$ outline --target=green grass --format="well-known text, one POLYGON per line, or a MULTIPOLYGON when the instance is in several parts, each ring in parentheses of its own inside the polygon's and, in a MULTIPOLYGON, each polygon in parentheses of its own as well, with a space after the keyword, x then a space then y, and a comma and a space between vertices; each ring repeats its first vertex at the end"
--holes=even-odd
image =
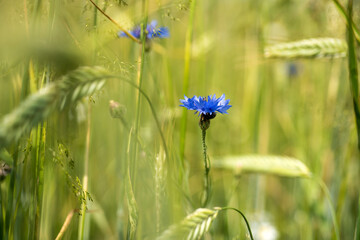
POLYGON ((358 79, 357 64, 359 17, 359 4, 354 3, 352 20, 347 1, 194 1, 180 0, 94 1, 98 9, 89 1, 45 0, 3 1, 0 5, 0 174, 0 229, 0 239, 97 239, 167 239, 187 236, 192 239, 250 239, 250 230, 255 239, 260 239, 261 229, 265 226, 279 239, 352 239, 359 234, 359 196, 360 166, 358 144, 358 79), (205 209, 202 205, 204 190, 204 167, 202 135, 198 116, 180 107, 179 99, 196 95, 204 96, 224 93, 232 106, 228 115, 218 114, 206 132, 206 152, 209 162, 211 190, 205 209), (133 24, 144 24, 155 19, 170 30, 170 38, 148 42, 116 37, 120 27, 129 30, 133 24), (12 168, 11 174, 5 170, 8 165, 12 168))

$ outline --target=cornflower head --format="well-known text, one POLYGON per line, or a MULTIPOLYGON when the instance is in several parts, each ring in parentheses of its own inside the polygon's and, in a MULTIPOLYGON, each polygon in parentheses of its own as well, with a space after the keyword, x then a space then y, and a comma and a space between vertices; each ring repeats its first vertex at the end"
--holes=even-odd
MULTIPOLYGON (((148 40, 156 38, 167 38, 170 36, 169 31, 167 27, 157 27, 157 22, 158 21, 154 20, 149 24, 148 23, 145 30, 146 40, 148 40)), ((141 27, 138 25, 128 32, 131 34, 131 35, 140 40, 141 34, 141 27)), ((123 31, 119 31, 121 32, 118 32, 118 37, 129 37, 123 31)))
POLYGON ((199 112, 200 120, 199 125, 202 130, 207 130, 210 125, 210 119, 216 118, 216 112, 223 114, 228 114, 227 111, 231 106, 229 104, 230 100, 225 100, 225 94, 218 98, 217 99, 215 93, 213 96, 203 97, 199 96, 194 96, 191 98, 185 97, 179 101, 183 104, 179 105, 186 108, 189 110, 195 110, 195 114, 199 112))

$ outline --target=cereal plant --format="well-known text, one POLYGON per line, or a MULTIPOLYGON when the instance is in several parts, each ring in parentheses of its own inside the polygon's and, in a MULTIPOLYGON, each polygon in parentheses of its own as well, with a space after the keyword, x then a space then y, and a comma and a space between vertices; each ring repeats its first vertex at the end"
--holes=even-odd
POLYGON ((0 2, 0 239, 212 239, 249 239, 253 240, 298 239, 360 239, 360 106, 358 70, 360 35, 360 2, 351 0, 236 1, 162 0, 17 0, 0 2))

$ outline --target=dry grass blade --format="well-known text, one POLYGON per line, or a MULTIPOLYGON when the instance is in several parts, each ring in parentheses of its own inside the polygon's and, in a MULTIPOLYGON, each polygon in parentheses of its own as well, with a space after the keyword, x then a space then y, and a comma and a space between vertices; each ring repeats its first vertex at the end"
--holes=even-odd
POLYGON ((166 230, 162 234, 162 235, 157 238, 158 240, 173 239, 186 239, 190 240, 195 239, 201 239, 204 235, 209 229, 213 221, 217 216, 221 208, 208 209, 204 208, 199 208, 194 212, 189 215, 179 223, 171 226, 166 230))
POLYGON ((79 211, 75 209, 74 209, 72 210, 71 210, 68 214, 62 227, 55 240, 59 240, 62 239, 62 238, 70 223, 75 212, 79 211))
POLYGON ((343 41, 339 39, 329 38, 316 38, 312 39, 307 39, 293 42, 285 43, 278 44, 266 47, 264 51, 264 56, 267 58, 338 58, 345 57, 347 52, 347 44, 343 41))
POLYGON ((55 110, 59 107, 62 109, 66 106, 71 104, 77 101, 83 97, 88 96, 103 87, 105 81, 103 78, 105 72, 102 68, 96 67, 82 67, 62 77, 60 81, 55 82, 42 89, 29 97, 17 108, 3 118, 0 124, 0 148, 6 146, 15 141, 19 140, 21 136, 32 129, 36 125, 44 120, 55 110))
POLYGON ((221 168, 233 170, 238 175, 245 173, 259 173, 272 174, 280 176, 293 177, 310 177, 311 173, 307 166, 299 160, 294 158, 280 156, 260 155, 246 155, 242 156, 231 156, 217 159, 211 164, 215 168, 221 168))

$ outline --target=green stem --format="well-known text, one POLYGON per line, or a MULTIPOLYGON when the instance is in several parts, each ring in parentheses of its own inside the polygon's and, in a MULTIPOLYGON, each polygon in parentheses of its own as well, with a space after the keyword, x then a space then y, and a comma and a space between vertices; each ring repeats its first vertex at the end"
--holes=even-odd
POLYGON ((345 19, 348 26, 352 28, 355 35, 355 37, 358 43, 360 43, 360 32, 359 30, 352 19, 352 17, 348 15, 347 14, 344 7, 342 6, 338 0, 333 0, 334 3, 337 8, 340 12, 341 14, 345 19))
MULTIPOLYGON (((14 199, 16 195, 16 176, 18 169, 18 149, 16 148, 15 150, 13 160, 14 158, 12 169, 10 180, 9 188, 8 201, 6 215, 6 219, 5 217, 3 218, 7 220, 4 223, 8 231, 8 239, 13 239, 13 232, 11 229, 11 217, 13 217, 14 201, 14 199)), ((19 146, 19 142, 14 146, 19 146)))
POLYGON ((224 207, 220 209, 223 210, 233 210, 239 213, 243 218, 246 224, 248 231, 250 235, 251 240, 254 240, 250 226, 245 216, 242 212, 235 208, 229 207, 224 207))
POLYGON ((130 172, 130 151, 132 143, 132 134, 133 136, 132 130, 130 130, 128 142, 126 161, 126 171, 125 188, 126 198, 128 210, 128 218, 127 235, 126 239, 131 240, 136 239, 136 233, 138 222, 138 214, 137 205, 133 189, 130 172))
POLYGON ((1 216, 1 222, 0 220, 2 226, 1 233, 2 239, 5 239, 6 237, 6 206, 5 206, 6 204, 4 199, 3 198, 1 186, 0 187, 0 201, 1 205, 0 208, 1 214, 0 218, 1 216))
POLYGON ((360 196, 359 194, 358 203, 358 214, 356 222, 355 234, 354 235, 354 240, 356 240, 360 239, 360 196))
MULTIPOLYGON (((16 194, 16 177, 18 169, 18 147, 17 147, 12 151, 14 152, 13 163, 10 179, 9 187, 8 202, 7 207, 8 211, 4 211, 3 215, 4 223, 3 221, 4 226, 4 230, 3 235, 5 236, 6 232, 5 234, 6 228, 8 231, 8 239, 14 238, 13 237, 13 233, 11 224, 17 220, 13 218, 13 220, 11 223, 11 215, 13 214, 14 210, 13 211, 14 205, 14 201, 16 194)), ((29 68, 30 63, 26 63, 28 64, 25 64, 25 71, 22 80, 21 90, 20 101, 22 101, 26 98, 29 93, 30 83, 30 66, 29 68)), ((19 147, 20 143, 20 142, 19 141, 14 145, 19 147)))
POLYGON ((164 135, 161 129, 160 122, 157 116, 156 111, 150 100, 149 96, 138 86, 134 83, 133 82, 123 78, 122 76, 112 75, 108 75, 106 76, 102 76, 101 79, 114 78, 118 79, 127 83, 138 90, 143 96, 148 103, 153 116, 160 135, 164 147, 165 153, 167 158, 169 158, 169 155, 167 146, 164 135))
POLYGON ((340 234, 338 225, 335 212, 335 209, 331 199, 330 193, 325 183, 319 178, 313 178, 319 185, 324 193, 328 201, 329 205, 330 212, 333 224, 334 225, 335 239, 339 240, 340 238, 340 234))
MULTIPOLYGON (((185 50, 184 63, 184 68, 183 89, 183 93, 184 95, 188 95, 189 82, 190 71, 191 49, 192 40, 193 32, 193 28, 195 9, 196 0, 192 0, 191 2, 189 19, 188 26, 186 34, 185 50)), ((185 143, 187 124, 187 109, 184 108, 182 114, 181 122, 180 137, 180 155, 181 167, 184 168, 184 161, 185 143)), ((179 174, 182 174, 181 170, 179 174)), ((180 181, 182 177, 183 176, 181 176, 180 181)))
POLYGON ((79 240, 83 240, 84 239, 85 219, 87 204, 87 200, 88 180, 88 167, 89 159, 91 128, 91 103, 89 100, 88 106, 87 127, 86 143, 85 147, 84 166, 83 187, 84 197, 83 201, 81 205, 81 216, 79 224, 79 228, 78 237, 79 240))
POLYGON ((347 33, 348 43, 348 66, 350 85, 351 94, 352 94, 353 105, 355 116, 356 126, 357 130, 358 144, 358 148, 360 151, 360 107, 359 98, 358 75, 357 62, 356 55, 356 51, 354 41, 354 34, 352 24, 353 24, 352 19, 352 7, 353 1, 351 0, 349 1, 348 10, 348 29, 347 33))
MULTIPOLYGON (((29 156, 31 150, 30 149, 31 144, 31 140, 29 137, 28 142, 26 148, 26 152, 23 160, 23 164, 20 182, 19 187, 19 189, 23 189, 23 188, 25 181, 25 175, 26 177, 25 170, 29 169, 28 168, 29 156)), ((10 229, 12 229, 15 224, 16 219, 18 210, 20 205, 21 196, 21 192, 20 190, 16 199, 15 209, 13 214, 14 214, 12 226, 11 224, 10 229)), ((45 144, 43 150, 45 151, 45 144)))
MULTIPOLYGON (((140 90, 142 86, 144 71, 145 53, 146 49, 146 32, 145 34, 148 18, 147 12, 148 10, 148 0, 142 0, 144 18, 143 22, 141 26, 141 40, 142 46, 139 58, 138 78, 137 83, 137 84, 140 90)), ((135 135, 139 135, 140 121, 141 98, 141 96, 140 91, 139 93, 138 91, 137 98, 136 106, 135 127, 135 135)), ((131 170, 131 176, 135 182, 134 171, 136 168, 136 156, 138 147, 136 141, 135 143, 134 151, 133 155, 131 170)))
POLYGON ((45 121, 43 125, 39 124, 37 133, 36 152, 36 160, 37 164, 36 166, 37 170, 36 201, 37 201, 36 206, 35 228, 35 239, 40 239, 40 226, 42 207, 44 179, 44 167, 45 151, 46 129, 46 123, 45 121))
POLYGON ((202 207, 206 207, 210 199, 211 191, 211 180, 209 177, 210 167, 210 163, 209 159, 207 155, 207 148, 205 140, 206 138, 206 130, 203 130, 202 128, 202 145, 203 149, 204 165, 205 169, 204 176, 204 191, 202 199, 202 207))
MULTIPOLYGON (((108 15, 99 7, 98 7, 96 3, 95 3, 91 0, 89 0, 96 8, 98 10, 107 18, 113 23, 122 31, 126 34, 129 38, 138 43, 140 43, 140 41, 132 35, 120 25, 108 15)), ((94 20, 96 21, 96 17, 94 20)))

